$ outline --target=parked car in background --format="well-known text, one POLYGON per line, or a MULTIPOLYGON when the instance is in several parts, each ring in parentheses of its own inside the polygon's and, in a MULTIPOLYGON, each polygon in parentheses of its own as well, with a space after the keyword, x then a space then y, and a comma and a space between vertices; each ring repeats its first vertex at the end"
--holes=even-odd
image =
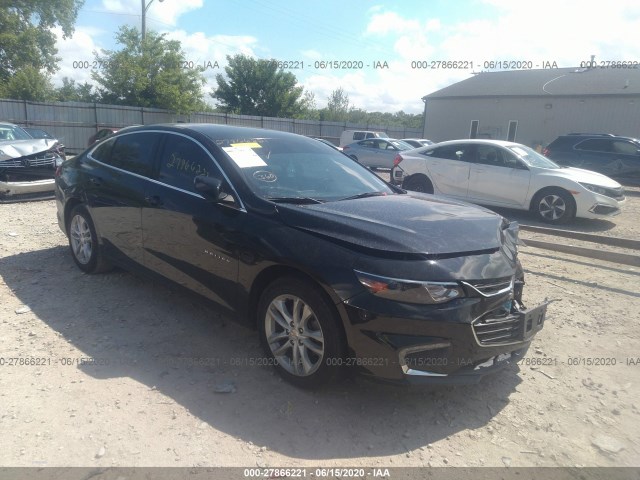
POLYGON ((419 148, 424 146, 428 146, 434 144, 434 142, 430 140, 426 139, 421 139, 410 138, 406 139, 401 140, 411 145, 415 148, 419 148))
POLYGON ((561 165, 582 168, 602 173, 612 177, 624 179, 633 177, 640 178, 640 139, 609 134, 572 133, 558 137, 543 150, 544 155, 561 165))
POLYGON ((109 127, 107 128, 103 128, 99 130, 93 135, 89 138, 88 143, 88 147, 111 135, 119 131, 119 128, 113 128, 109 127))
POLYGON ((28 133, 29 136, 36 139, 46 139, 55 140, 58 142, 56 148, 57 153, 61 156, 63 160, 66 159, 65 146, 54 136, 48 132, 42 129, 33 127, 22 127, 23 130, 28 133))
POLYGON ((267 356, 266 365, 273 365, 286 380, 305 388, 323 384, 348 365, 366 375, 403 383, 476 383, 483 375, 520 360, 544 322, 546 304, 527 309, 522 304, 523 273, 517 258, 517 225, 484 208, 396 188, 340 153, 307 137, 279 131, 208 124, 178 124, 127 128, 61 165, 56 178, 57 217, 60 227, 69 238, 70 254, 79 268, 88 274, 105 270, 112 264, 178 283, 219 304, 256 327, 267 356))
POLYGON ((339 147, 343 147, 348 144, 361 140, 373 138, 389 138, 385 132, 373 131, 351 130, 344 130, 341 135, 339 147))
POLYGON ((590 218, 604 218, 619 214, 621 206, 625 202, 624 190, 619 183, 599 173, 581 169, 562 167, 527 146, 511 142, 495 140, 454 140, 441 143, 397 155, 391 176, 392 181, 409 190, 440 194, 484 205, 531 210, 544 222, 559 224, 568 222, 575 217, 590 218))
POLYGON ((343 147, 343 152, 358 162, 365 166, 372 168, 391 168, 397 154, 401 151, 414 149, 413 146, 400 140, 392 139, 380 139, 376 138, 364 140, 347 145, 343 147))
POLYGON ((55 169, 63 163, 63 157, 58 150, 60 145, 56 139, 33 139, 22 127, 9 123, 0 123, 0 199, 4 200, 16 195, 40 194, 54 191, 54 177, 55 169))

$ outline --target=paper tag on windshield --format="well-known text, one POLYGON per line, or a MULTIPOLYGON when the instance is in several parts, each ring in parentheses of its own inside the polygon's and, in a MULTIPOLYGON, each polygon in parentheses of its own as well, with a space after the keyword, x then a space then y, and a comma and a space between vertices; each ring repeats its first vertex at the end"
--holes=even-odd
POLYGON ((236 147, 223 147, 223 149, 240 168, 245 168, 265 166, 267 165, 250 147, 242 146, 236 147))

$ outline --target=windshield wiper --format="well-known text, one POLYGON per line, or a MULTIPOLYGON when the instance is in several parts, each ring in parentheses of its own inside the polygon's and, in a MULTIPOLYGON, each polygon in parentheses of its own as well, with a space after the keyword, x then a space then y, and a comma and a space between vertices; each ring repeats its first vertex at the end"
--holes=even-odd
POLYGON ((374 192, 366 192, 351 196, 340 199, 341 201, 344 200, 348 200, 364 198, 378 196, 385 196, 388 194, 385 192, 380 191, 376 191, 374 192))
POLYGON ((319 204, 325 202, 321 200, 308 197, 297 196, 295 197, 265 197, 269 200, 276 202, 282 203, 305 204, 319 204))

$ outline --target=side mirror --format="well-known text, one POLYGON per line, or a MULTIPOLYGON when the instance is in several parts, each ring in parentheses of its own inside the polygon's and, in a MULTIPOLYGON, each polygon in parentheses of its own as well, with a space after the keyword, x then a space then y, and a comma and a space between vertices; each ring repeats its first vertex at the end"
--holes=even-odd
POLYGON ((461 159, 464 153, 464 152, 460 150, 455 152, 456 155, 459 160, 461 159))
POLYGON ((218 202, 227 195, 222 192, 222 180, 214 177, 199 175, 194 178, 194 184, 196 191, 202 194, 206 198, 215 202, 218 202))

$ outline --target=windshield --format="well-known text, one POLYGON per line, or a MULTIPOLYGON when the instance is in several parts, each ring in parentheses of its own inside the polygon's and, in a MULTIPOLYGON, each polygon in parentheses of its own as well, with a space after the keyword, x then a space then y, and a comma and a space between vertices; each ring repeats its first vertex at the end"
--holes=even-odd
POLYGON ((28 140, 33 138, 28 134, 21 128, 17 126, 13 125, 0 125, 0 141, 7 140, 28 140))
POLYGON ((215 139, 216 143, 223 149, 243 175, 247 184, 255 194, 267 199, 276 200, 301 200, 334 201, 367 194, 378 194, 382 195, 395 193, 391 187, 370 171, 345 155, 326 145, 311 139, 286 136, 273 138, 215 139))
POLYGON ((400 150, 416 149, 414 148, 417 148, 408 143, 402 140, 388 140, 389 142, 390 143, 400 150))
POLYGON ((551 169, 559 169, 563 168, 531 148, 523 145, 515 145, 506 147, 523 160, 528 166, 551 169))

